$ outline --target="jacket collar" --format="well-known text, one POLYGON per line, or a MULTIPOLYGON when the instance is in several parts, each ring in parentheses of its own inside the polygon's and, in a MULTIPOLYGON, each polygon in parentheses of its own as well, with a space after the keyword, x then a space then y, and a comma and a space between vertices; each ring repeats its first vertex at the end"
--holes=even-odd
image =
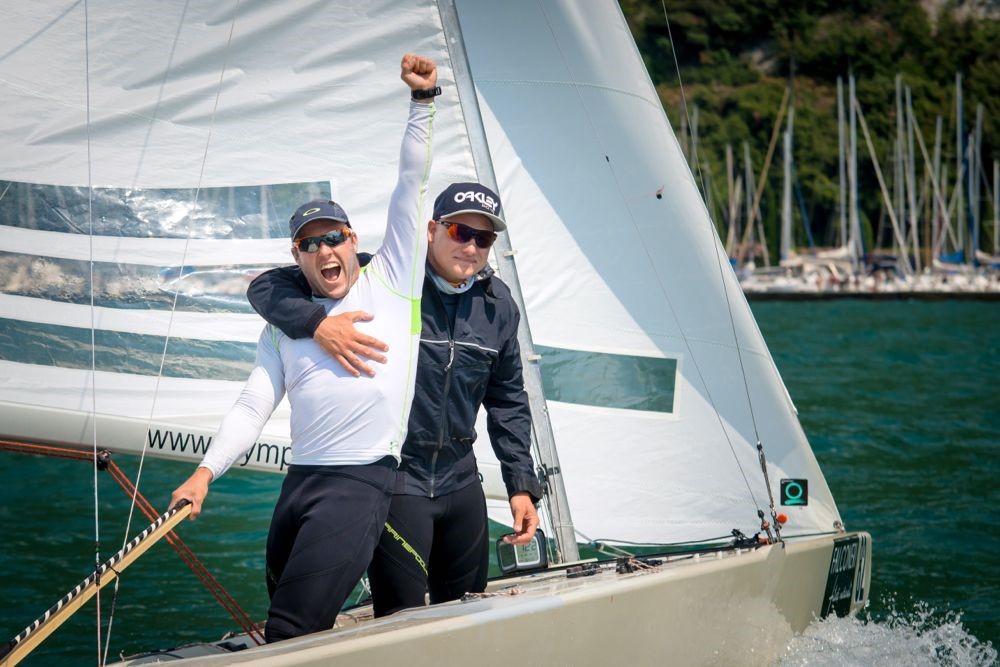
MULTIPOLYGON (((486 294, 492 298, 496 298, 493 288, 492 278, 494 277, 495 273, 491 266, 487 263, 485 267, 475 276, 475 282, 481 286, 486 294)), ((428 262, 425 268, 425 282, 434 289, 438 289, 430 275, 433 270, 428 262)))

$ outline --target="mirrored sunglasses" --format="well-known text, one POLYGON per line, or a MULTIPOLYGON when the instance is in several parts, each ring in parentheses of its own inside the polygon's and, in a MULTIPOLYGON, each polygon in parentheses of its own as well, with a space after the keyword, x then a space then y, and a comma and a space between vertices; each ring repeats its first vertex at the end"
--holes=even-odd
POLYGON ((322 244, 324 244, 330 247, 335 247, 345 242, 354 235, 353 231, 350 227, 331 231, 321 236, 306 237, 294 242, 300 251, 308 253, 313 253, 317 252, 322 244))
POLYGON ((438 220, 437 223, 446 227, 449 238, 459 243, 466 243, 474 239, 477 246, 482 249, 486 249, 492 246, 497 238, 497 234, 489 230, 479 230, 464 224, 442 220, 438 220))

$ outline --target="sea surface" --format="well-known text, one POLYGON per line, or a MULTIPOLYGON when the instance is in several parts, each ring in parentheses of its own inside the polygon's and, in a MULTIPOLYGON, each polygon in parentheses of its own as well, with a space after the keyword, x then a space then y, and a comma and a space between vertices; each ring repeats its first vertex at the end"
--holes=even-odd
MULTIPOLYGON (((871 532, 874 542, 871 603, 860 618, 823 621, 791 641, 780 665, 994 665, 1000 638, 1000 304, 963 302, 871 302, 847 300, 823 302, 760 302, 751 304, 848 527, 871 532)), ((95 525, 99 528, 101 558, 106 558, 123 545, 129 500, 105 474, 98 482, 99 525, 94 522, 94 476, 87 463, 4 453, 0 479, 0 535, 0 634, 11 638, 87 575, 94 565, 95 525)), ((114 603, 109 658, 221 636, 235 625, 164 543, 153 548, 125 573, 116 599, 110 590, 102 594, 101 631, 107 639, 107 621, 114 603)), ((180 532, 185 541, 255 619, 266 614, 262 547, 280 479, 262 475, 228 475, 212 486, 211 510, 180 532)), ((91 601, 22 664, 59 666, 98 664, 97 615, 91 601)), ((189 465, 147 459, 139 488, 159 508, 166 506, 171 489, 191 472, 189 465)), ((131 478, 137 477, 138 458, 119 456, 116 460, 131 478)), ((137 516, 132 523, 133 534, 149 522, 137 516)))

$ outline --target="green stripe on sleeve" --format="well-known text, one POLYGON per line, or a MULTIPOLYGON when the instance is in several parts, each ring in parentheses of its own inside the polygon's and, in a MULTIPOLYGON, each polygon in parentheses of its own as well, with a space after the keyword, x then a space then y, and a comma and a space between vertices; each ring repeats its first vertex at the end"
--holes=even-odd
POLYGON ((411 299, 411 327, 410 331, 411 335, 420 333, 422 329, 421 304, 421 298, 411 299))

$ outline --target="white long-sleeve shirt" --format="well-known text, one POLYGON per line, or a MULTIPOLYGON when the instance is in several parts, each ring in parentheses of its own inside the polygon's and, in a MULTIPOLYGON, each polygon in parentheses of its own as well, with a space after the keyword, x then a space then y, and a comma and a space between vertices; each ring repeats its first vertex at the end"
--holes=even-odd
POLYGON ((431 162, 431 134, 434 105, 412 103, 400 153, 398 181, 390 200, 385 238, 346 296, 338 300, 315 298, 331 314, 361 310, 374 314, 373 322, 357 322, 356 328, 387 343, 393 353, 375 376, 353 377, 312 339, 291 339, 271 325, 265 327, 258 342, 255 366, 234 407, 227 414, 201 464, 217 479, 256 442, 268 418, 287 391, 291 408, 291 453, 295 464, 322 465, 368 464, 390 454, 397 458, 406 435, 408 417, 413 396, 421 325, 420 304, 428 238, 420 223, 425 219, 424 202, 431 162))

